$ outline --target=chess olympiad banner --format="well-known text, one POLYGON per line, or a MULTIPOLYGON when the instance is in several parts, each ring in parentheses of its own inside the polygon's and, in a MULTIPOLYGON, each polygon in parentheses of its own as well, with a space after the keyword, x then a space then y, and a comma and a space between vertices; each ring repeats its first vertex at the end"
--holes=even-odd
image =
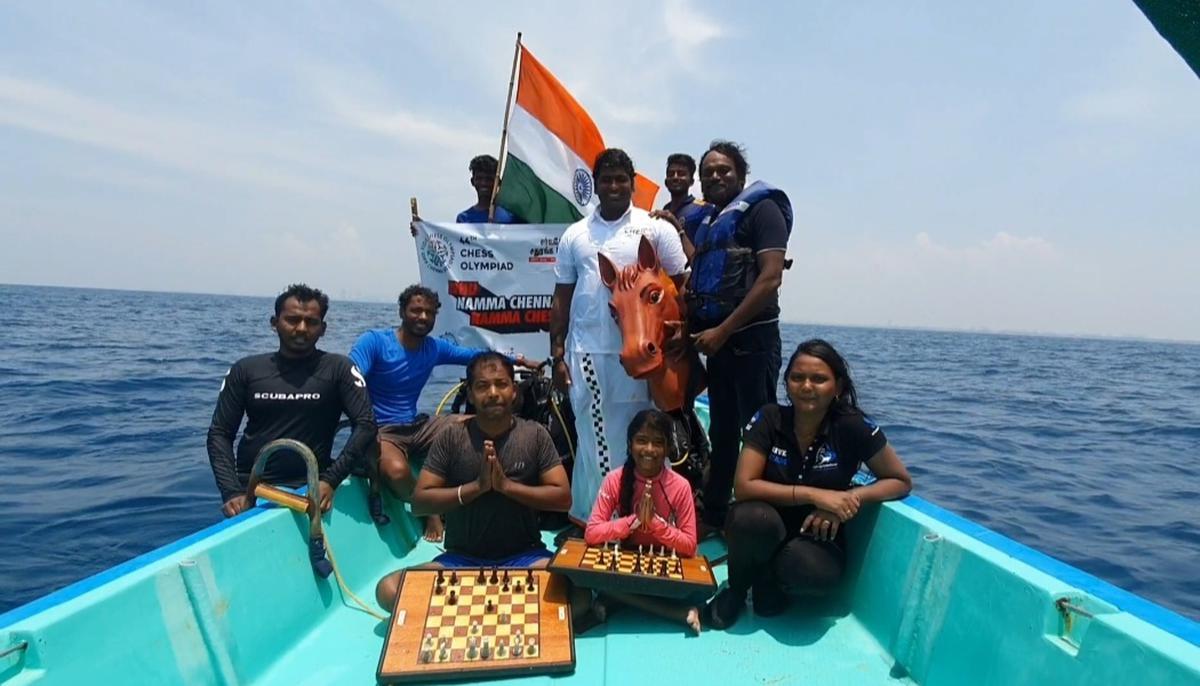
POLYGON ((508 354, 521 353, 534 360, 549 357, 548 336, 552 295, 555 286, 554 267, 559 239, 567 224, 500 225, 417 222, 416 246, 422 284, 438 293, 442 304, 433 334, 465 346, 491 348, 508 354))

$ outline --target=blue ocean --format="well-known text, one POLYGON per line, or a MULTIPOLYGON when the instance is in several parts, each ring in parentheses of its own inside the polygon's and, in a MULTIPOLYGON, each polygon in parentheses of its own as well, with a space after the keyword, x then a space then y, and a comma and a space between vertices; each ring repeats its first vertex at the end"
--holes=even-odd
MULTIPOLYGON (((1196 620, 1200 615, 1200 345, 790 324, 784 327, 784 359, 801 339, 817 336, 828 339, 849 358, 864 408, 879 422, 915 477, 917 493, 937 504, 1196 620)), ((277 342, 268 324, 273 301, 263 298, 10 286, 0 286, 0 308, 10 319, 0 331, 0 500, 0 613, 220 520, 220 504, 205 452, 205 435, 223 374, 237 357, 275 349, 277 342)), ((322 349, 345 353, 363 329, 396 324, 394 304, 333 301, 322 349)), ((431 411, 462 371, 441 368, 425 391, 423 406, 431 411)))

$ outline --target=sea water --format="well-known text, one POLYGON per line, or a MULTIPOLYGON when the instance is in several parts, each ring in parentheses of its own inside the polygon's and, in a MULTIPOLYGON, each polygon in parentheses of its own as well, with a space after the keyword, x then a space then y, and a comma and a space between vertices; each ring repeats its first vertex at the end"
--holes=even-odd
MULTIPOLYGON (((1200 614, 1200 345, 1122 340, 1105 340, 785 324, 784 360, 805 337, 825 337, 848 357, 864 409, 879 422, 914 476, 918 494, 948 509, 1197 620, 1200 614)), ((220 503, 205 451, 206 432, 222 377, 236 358, 277 348, 269 322, 273 300, 265 298, 10 286, 0 288, 0 446, 0 613, 220 520, 220 503)), ((334 300, 322 349, 346 353, 361 331, 397 324, 396 305, 334 300)), ((437 369, 422 397, 422 410, 431 411, 462 374, 461 367, 437 369)))

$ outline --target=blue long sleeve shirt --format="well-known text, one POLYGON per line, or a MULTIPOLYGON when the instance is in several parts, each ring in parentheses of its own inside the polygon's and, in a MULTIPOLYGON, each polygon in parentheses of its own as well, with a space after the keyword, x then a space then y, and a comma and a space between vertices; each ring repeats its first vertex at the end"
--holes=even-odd
POLYGON ((369 330, 357 340, 350 352, 349 356, 364 376, 378 426, 410 423, 416 418, 419 397, 435 366, 449 364, 465 365, 484 350, 456 345, 443 339, 426 336, 417 350, 408 350, 400 344, 396 328, 369 330))

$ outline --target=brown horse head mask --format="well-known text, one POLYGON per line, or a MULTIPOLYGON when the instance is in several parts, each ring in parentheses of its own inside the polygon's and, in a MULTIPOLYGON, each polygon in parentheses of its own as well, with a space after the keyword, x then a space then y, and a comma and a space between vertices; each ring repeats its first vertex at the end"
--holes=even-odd
POLYGON ((610 311, 620 329, 622 337, 621 364, 630 377, 649 380, 656 405, 665 410, 674 410, 682 405, 688 377, 688 360, 670 360, 664 353, 664 343, 677 333, 684 316, 677 288, 670 276, 662 269, 653 244, 643 235, 638 246, 638 261, 634 264, 619 268, 603 254, 599 254, 599 270, 602 282, 611 290, 610 311))

